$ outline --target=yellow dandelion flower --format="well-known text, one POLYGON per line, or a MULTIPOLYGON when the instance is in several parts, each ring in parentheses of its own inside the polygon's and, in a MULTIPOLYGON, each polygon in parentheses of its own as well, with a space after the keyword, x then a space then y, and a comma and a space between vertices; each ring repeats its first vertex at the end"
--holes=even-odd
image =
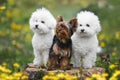
POLYGON ((20 49, 22 47, 20 43, 18 43, 17 42, 16 47, 20 49))
POLYGON ((10 11, 6 11, 6 14, 7 18, 11 18, 12 16, 11 12, 10 11))
POLYGON ((10 75, 6 77, 6 80, 14 80, 14 77, 11 75, 10 75))
POLYGON ((116 65, 112 64, 108 67, 111 69, 115 69, 116 67, 116 65))
POLYGON ((56 75, 58 78, 64 78, 64 74, 62 73, 60 73, 56 75))
POLYGON ((106 77, 110 74, 107 73, 104 73, 103 72, 102 77, 106 77))
POLYGON ((114 51, 117 51, 117 47, 114 47, 114 51))
POLYGON ((112 78, 111 76, 109 80, 119 80, 117 78, 112 76, 112 78))
POLYGON ((21 16, 22 18, 21 13, 23 13, 19 10, 21 9, 15 8, 14 7, 11 13, 12 13, 12 18, 14 21, 18 21, 21 20, 21 16))
POLYGON ((101 78, 102 77, 98 74, 93 74, 92 77, 92 79, 95 79, 100 80, 101 78))
POLYGON ((28 32, 30 29, 29 30, 29 25, 25 24, 24 27, 25 28, 22 28, 23 33, 24 32, 28 32))
POLYGON ((116 54, 116 52, 112 52, 112 56, 115 56, 116 54))
POLYGON ((72 76, 72 80, 77 80, 77 76, 72 76))
POLYGON ((0 64, 0 72, 2 70, 2 66, 0 64))
POLYGON ((101 42, 100 45, 101 47, 105 47, 105 43, 103 42, 101 42))
POLYGON ((50 76, 46 75, 41 79, 46 80, 50 79, 49 78, 49 77, 50 76))
POLYGON ((0 6, 0 11, 5 10, 7 8, 4 6, 0 6))
POLYGON ((120 39, 120 32, 119 31, 115 33, 115 35, 116 39, 120 39))
POLYGON ((12 23, 11 26, 12 30, 20 30, 21 28, 21 26, 14 23, 12 23))
POLYGON ((113 77, 117 77, 119 75, 120 77, 120 70, 116 70, 114 74, 113 73, 113 77))
POLYGON ((7 65, 7 63, 3 62, 2 65, 4 67, 8 66, 7 65))
POLYGON ((49 72, 48 75, 53 76, 55 75, 54 72, 49 72))
POLYGON ((18 63, 14 63, 13 65, 15 68, 19 68, 20 66, 18 63))
POLYGON ((0 75, 1 80, 2 79, 6 79, 7 74, 3 73, 1 74, 0 75))
POLYGON ((88 77, 84 80, 93 80, 89 77, 88 77))
POLYGON ((98 38, 99 40, 103 40, 105 37, 105 35, 103 34, 99 35, 98 38))
POLYGON ((13 6, 15 4, 15 0, 7 0, 8 4, 8 5, 13 6))
POLYGON ((28 76, 27 75, 23 75, 21 78, 21 80, 27 80, 28 78, 28 76))
POLYGON ((8 73, 8 74, 12 72, 10 69, 5 69, 4 73, 5 72, 8 73))
POLYGON ((16 45, 18 43, 14 40, 12 40, 12 45, 16 45))
POLYGON ((18 32, 11 32, 11 37, 14 38, 18 38, 20 35, 20 33, 18 32))
POLYGON ((29 34, 26 34, 25 39, 26 41, 30 41, 32 38, 33 37, 29 34))
POLYGON ((22 76, 22 72, 16 72, 18 73, 13 73, 13 76, 15 80, 20 80, 21 76, 22 76))
POLYGON ((8 74, 12 72, 11 70, 6 68, 7 67, 1 66, 0 67, 0 71, 5 72, 3 73, 8 73, 8 74))

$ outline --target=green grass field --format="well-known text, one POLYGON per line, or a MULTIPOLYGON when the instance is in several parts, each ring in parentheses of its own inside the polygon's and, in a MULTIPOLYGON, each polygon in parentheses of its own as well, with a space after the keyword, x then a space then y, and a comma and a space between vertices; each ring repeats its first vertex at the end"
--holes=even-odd
MULTIPOLYGON (((102 28, 102 30, 98 36, 100 46, 103 48, 103 52, 100 54, 98 54, 98 59, 96 63, 97 66, 100 66, 106 68, 106 70, 109 75, 108 77, 111 77, 116 70, 120 70, 119 66, 120 66, 120 20, 120 9, 119 11, 120 5, 119 7, 120 2, 119 0, 113 1, 115 0, 110 0, 101 7, 98 5, 98 1, 94 0, 83 0, 79 1, 79 0, 74 1, 70 0, 39 0, 41 1, 35 0, 36 1, 28 0, 18 0, 20 1, 12 0, 3 0, 5 1, 0 1, 0 65, 7 64, 7 67, 13 70, 13 65, 14 63, 18 63, 20 66, 20 70, 23 71, 27 63, 31 63, 32 62, 34 57, 33 52, 31 41, 33 34, 29 27, 29 19, 33 11, 34 11, 38 8, 45 7, 49 9, 56 19, 58 15, 62 15, 65 20, 68 21, 71 19, 76 17, 77 13, 81 11, 82 10, 88 10, 92 11, 99 16, 102 28), (110 55, 106 57, 106 59, 110 59, 110 61, 104 60, 106 61, 102 61, 102 56, 107 56, 105 55, 110 55), (110 67, 112 65, 116 67, 110 69, 110 67)), ((1 70, 0 73, 2 73, 1 70)))

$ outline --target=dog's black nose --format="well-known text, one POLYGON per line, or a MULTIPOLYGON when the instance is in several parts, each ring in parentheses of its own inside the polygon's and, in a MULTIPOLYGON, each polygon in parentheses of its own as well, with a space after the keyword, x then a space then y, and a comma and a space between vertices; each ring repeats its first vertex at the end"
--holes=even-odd
POLYGON ((84 29, 81 29, 81 32, 84 32, 84 29))
POLYGON ((35 25, 35 28, 38 28, 38 25, 35 25))

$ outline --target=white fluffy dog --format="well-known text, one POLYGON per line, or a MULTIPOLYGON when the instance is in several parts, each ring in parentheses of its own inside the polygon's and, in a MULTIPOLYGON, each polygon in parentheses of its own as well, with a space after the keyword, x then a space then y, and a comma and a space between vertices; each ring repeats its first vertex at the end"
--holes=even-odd
POLYGON ((78 25, 75 32, 72 37, 73 45, 73 59, 74 57, 73 67, 79 67, 88 68, 92 68, 92 66, 94 66, 96 61, 97 53, 98 44, 97 33, 101 31, 101 28, 100 23, 98 18, 94 13, 87 11, 81 11, 81 12, 77 14, 77 24, 78 22, 77 26, 78 25))
POLYGON ((56 21, 52 15, 47 9, 43 8, 39 9, 38 9, 34 12, 33 12, 29 22, 30 26, 30 28, 34 33, 34 35, 32 39, 32 45, 34 49, 34 53, 35 59, 34 57, 33 64, 36 66, 41 66, 39 67, 44 66, 45 68, 48 60, 49 53, 49 49, 52 44, 52 40, 54 35, 53 30, 56 25, 56 21))

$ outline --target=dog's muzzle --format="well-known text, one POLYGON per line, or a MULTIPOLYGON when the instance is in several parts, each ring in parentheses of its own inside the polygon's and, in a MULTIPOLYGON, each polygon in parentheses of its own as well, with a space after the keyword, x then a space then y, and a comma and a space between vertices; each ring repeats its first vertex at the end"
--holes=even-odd
POLYGON ((81 32, 84 32, 86 30, 82 29, 81 28, 81 32))
POLYGON ((38 25, 35 25, 35 28, 38 29, 38 25))

